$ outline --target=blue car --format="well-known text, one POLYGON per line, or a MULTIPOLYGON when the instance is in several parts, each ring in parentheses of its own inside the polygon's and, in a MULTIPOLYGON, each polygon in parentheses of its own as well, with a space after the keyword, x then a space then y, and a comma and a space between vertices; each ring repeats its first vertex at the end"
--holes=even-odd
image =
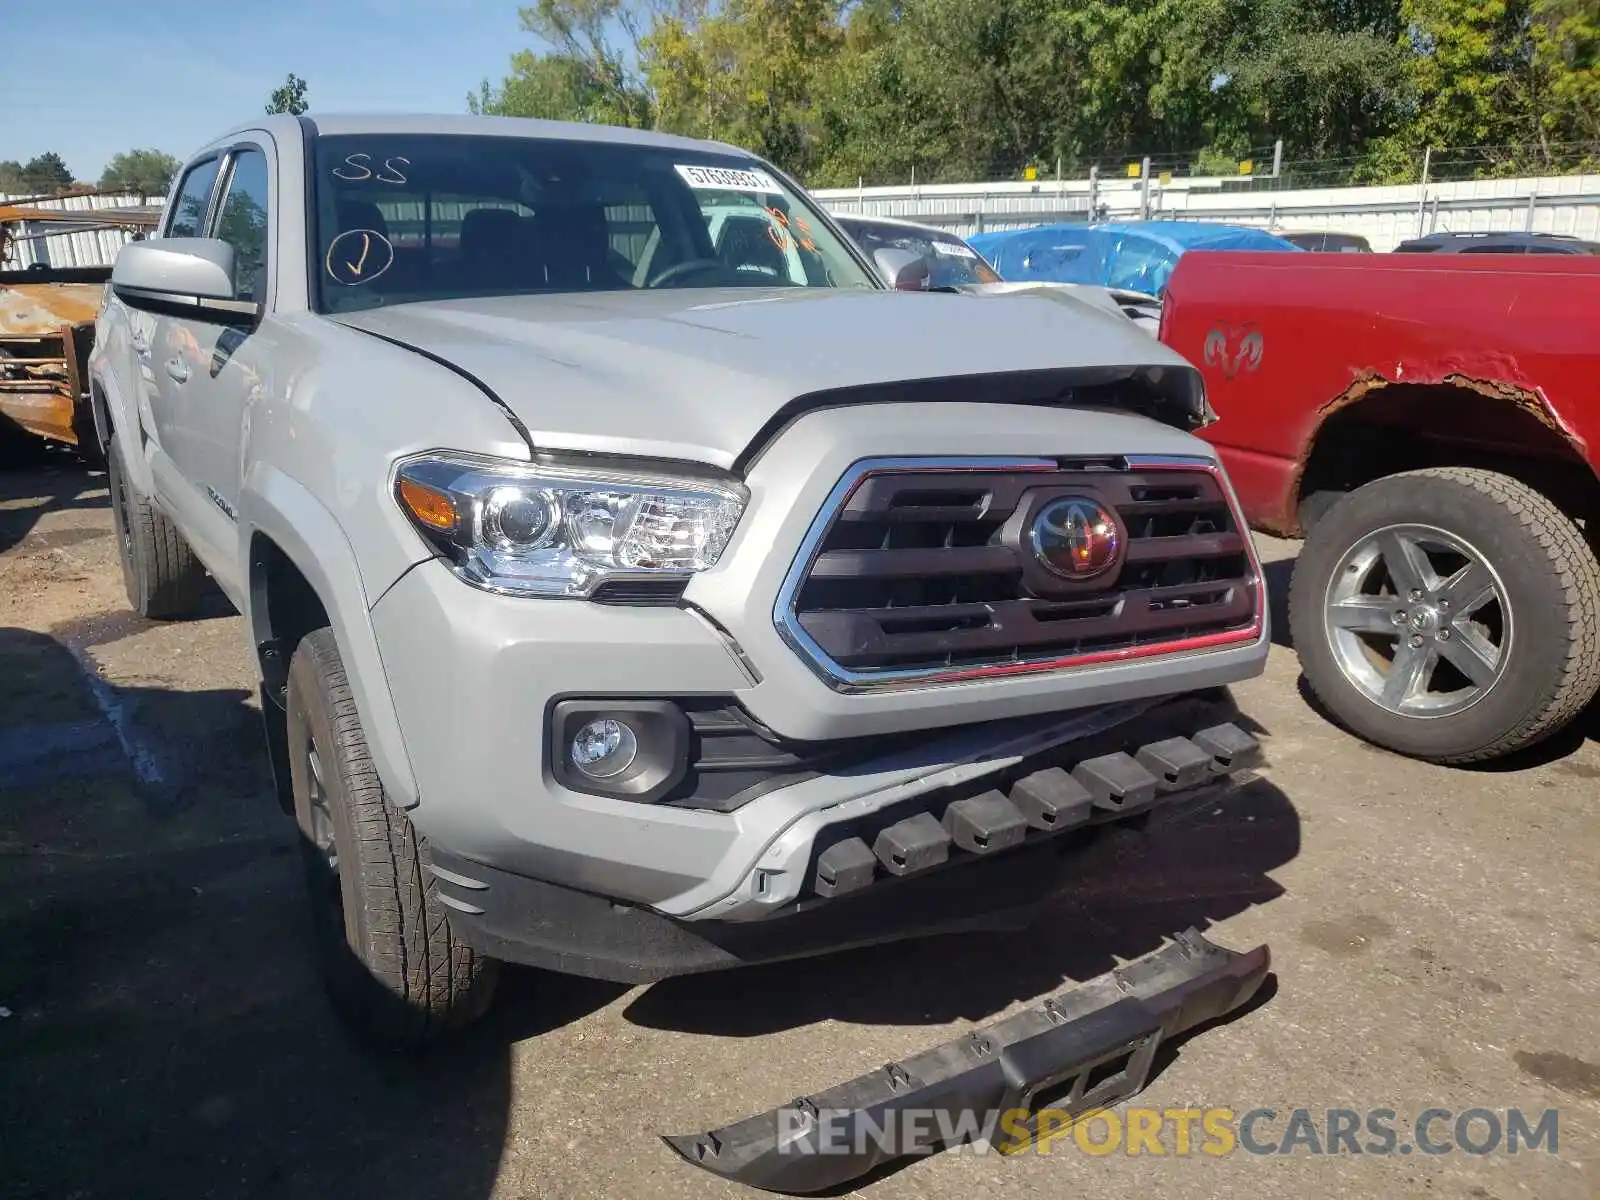
POLYGON ((1284 239, 1258 229, 1213 223, 1168 220, 1101 224, 1058 224, 976 235, 966 239, 1005 280, 1087 284, 1161 295, 1179 258, 1190 250, 1303 251, 1284 239))

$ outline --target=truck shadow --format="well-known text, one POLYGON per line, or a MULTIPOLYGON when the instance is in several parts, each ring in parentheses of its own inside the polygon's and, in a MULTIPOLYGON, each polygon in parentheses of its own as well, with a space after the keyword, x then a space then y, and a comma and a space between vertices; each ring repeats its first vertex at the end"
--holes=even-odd
MULTIPOLYGON (((30 439, 11 451, 12 459, 0 466, 0 554, 11 549, 27 539, 42 516, 49 511, 108 509, 104 472, 92 471, 84 461, 68 450, 30 439)), ((76 536, 105 536, 102 532, 71 529, 39 536, 44 548, 61 539, 65 545, 76 536)))
POLYGON ((1296 558, 1272 560, 1263 564, 1263 575, 1267 588, 1269 613, 1273 643, 1293 650, 1293 642, 1288 623, 1288 600, 1290 583, 1296 558))
POLYGON ((892 944, 829 957, 740 969, 735 975, 690 977, 658 983, 634 999, 623 1015, 640 1025, 728 1037, 756 1037, 829 1019, 868 1025, 912 1025, 987 1020, 1017 1001, 1031 1000, 1158 948, 1169 935, 1192 926, 1201 929, 1281 896, 1284 890, 1267 873, 1295 859, 1300 847, 1300 819, 1287 797, 1274 785, 1260 778, 1218 802, 1187 812, 1155 813, 1145 831, 1109 830, 1078 853, 1065 886, 1025 931, 1007 934, 969 934, 892 944))
MULTIPOLYGON (((36 441, 24 444, 25 462, 20 470, 0 468, 0 555, 17 549, 22 554, 46 558, 43 573, 53 570, 48 558, 55 552, 102 540, 111 547, 111 571, 117 571, 113 523, 102 516, 70 523, 54 522, 47 531, 37 528, 47 514, 70 512, 98 513, 111 508, 104 470, 88 463, 71 450, 36 441)), ((223 593, 208 580, 199 616, 205 618, 228 617, 236 612, 223 593)), ((158 625, 123 610, 112 619, 124 634, 158 625)), ((75 645, 87 644, 74 635, 68 639, 75 645)), ((90 620, 103 625, 106 619, 98 616, 90 620)))
POLYGON ((494 1013, 441 1054, 410 1061, 359 1046, 333 1015, 315 970, 294 831, 271 794, 259 746, 259 718, 242 688, 185 693, 165 688, 115 688, 114 700, 137 725, 136 735, 199 723, 198 740, 211 747, 212 768, 184 776, 185 802, 174 802, 171 779, 138 779, 70 649, 46 634, 0 627, 0 1056, 0 1128, 6 1130, 3 1195, 117 1197, 152 1190, 164 1196, 435 1197, 466 1200, 491 1194, 499 1167, 511 1105, 511 1047, 517 1040, 571 1020, 615 997, 616 989, 598 986, 542 989, 537 1005, 524 993, 537 980, 514 972, 494 1013))

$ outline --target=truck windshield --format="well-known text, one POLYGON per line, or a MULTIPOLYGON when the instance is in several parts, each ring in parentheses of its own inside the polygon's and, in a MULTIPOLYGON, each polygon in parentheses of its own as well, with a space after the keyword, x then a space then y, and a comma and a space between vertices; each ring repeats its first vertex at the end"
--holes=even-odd
POLYGON ((872 288, 878 285, 805 199, 753 158, 681 148, 496 135, 333 135, 317 139, 314 166, 315 303, 320 311, 345 311, 413 301, 521 294, 731 286, 872 288))

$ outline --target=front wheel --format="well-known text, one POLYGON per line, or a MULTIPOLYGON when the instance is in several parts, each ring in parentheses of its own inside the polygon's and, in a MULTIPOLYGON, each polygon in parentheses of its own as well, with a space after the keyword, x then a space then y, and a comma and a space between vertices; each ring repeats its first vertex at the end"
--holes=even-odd
POLYGON ((454 937, 437 896, 428 847, 403 813, 391 804, 372 764, 354 699, 331 629, 323 628, 305 636, 291 658, 287 692, 287 738, 294 803, 323 975, 336 1007, 360 1034, 392 1047, 418 1046, 478 1018, 490 1004, 499 966, 454 937))
POLYGON ((1336 502, 1311 529, 1296 565, 1290 591, 1290 627, 1303 672, 1316 695, 1338 721, 1366 740, 1407 755, 1444 764, 1493 759, 1534 744, 1561 729, 1589 704, 1600 687, 1600 565, 1580 530, 1546 497, 1512 477, 1478 469, 1442 468, 1401 473, 1363 486, 1336 502))

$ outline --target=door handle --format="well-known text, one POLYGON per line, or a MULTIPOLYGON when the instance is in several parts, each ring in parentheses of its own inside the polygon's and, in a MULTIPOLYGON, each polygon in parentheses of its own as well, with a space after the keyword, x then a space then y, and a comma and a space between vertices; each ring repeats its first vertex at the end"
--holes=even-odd
POLYGON ((174 381, 181 384, 189 379, 190 371, 188 365, 180 358, 175 357, 168 360, 165 365, 166 374, 174 381))
POLYGON ((149 352, 149 344, 147 338, 143 335, 137 332, 131 335, 131 347, 136 354, 141 357, 147 356, 149 352))

